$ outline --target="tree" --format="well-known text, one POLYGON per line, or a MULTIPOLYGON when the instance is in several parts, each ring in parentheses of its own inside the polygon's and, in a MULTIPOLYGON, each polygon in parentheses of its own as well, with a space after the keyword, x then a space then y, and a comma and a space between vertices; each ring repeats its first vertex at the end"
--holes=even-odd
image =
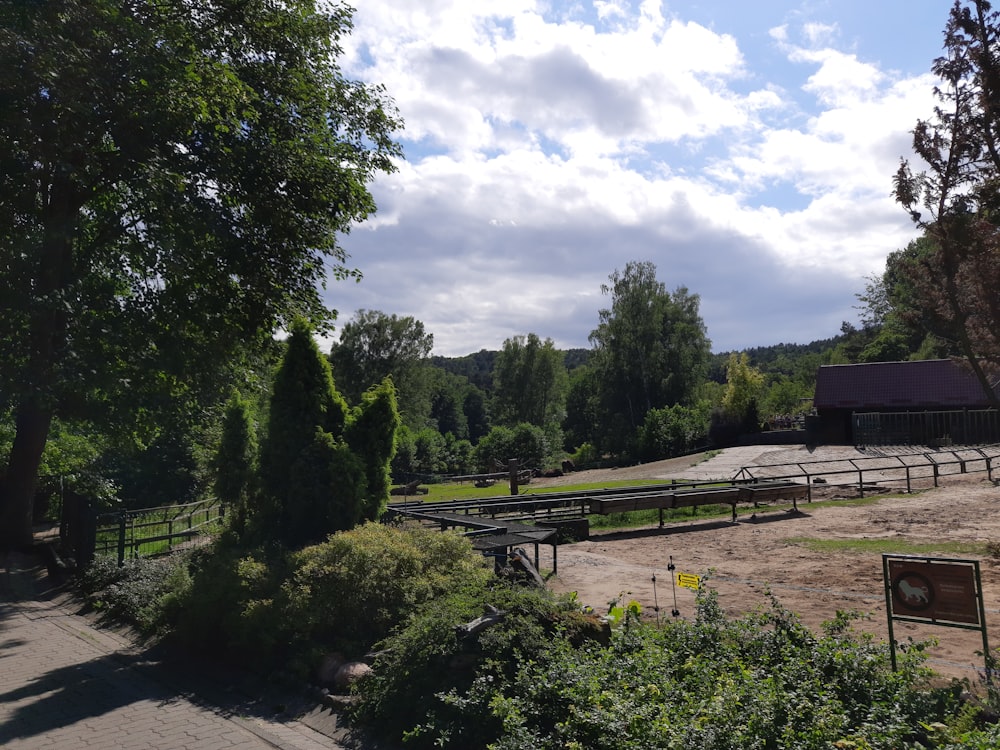
POLYGON ((386 508, 391 484, 389 468, 395 453, 395 434, 401 423, 396 402, 396 393, 391 379, 387 378, 363 394, 360 406, 352 410, 345 433, 346 440, 354 454, 360 458, 365 472, 365 491, 360 512, 361 519, 373 521, 378 519, 386 508))
POLYGON ((322 540, 327 534, 351 528, 362 519, 375 520, 388 502, 390 464, 394 455, 399 418, 395 406, 395 391, 389 379, 364 394, 361 405, 351 410, 335 388, 328 360, 321 354, 307 322, 303 318, 294 322, 284 357, 275 378, 260 462, 262 495, 257 504, 260 509, 252 525, 258 537, 277 538, 290 548, 322 540))
POLYGON ((494 369, 493 415, 496 423, 507 426, 525 422, 544 428, 554 425, 558 427, 564 416, 568 379, 561 352, 555 349, 552 339, 541 340, 536 334, 530 333, 526 336, 516 336, 505 340, 502 349, 497 356, 494 369))
POLYGON ((375 210, 365 184, 379 171, 391 171, 399 149, 390 136, 401 125, 382 90, 345 79, 338 66, 339 39, 350 31, 350 8, 307 0, 270 3, 199 0, 196 11, 187 0, 54 0, 39 3, 4 0, 0 2, 0 56, 7 72, 0 84, 0 311, 0 389, 15 410, 16 432, 0 497, 0 546, 27 545, 38 466, 53 418, 87 411, 134 430, 137 414, 155 414, 155 400, 170 403, 217 382, 219 369, 241 349, 265 344, 275 329, 302 313, 320 325, 329 318, 318 291, 330 268, 338 279, 353 275, 336 236, 375 210))
POLYGON ((549 445, 544 432, 540 427, 527 423, 521 423, 512 427, 498 426, 493 427, 488 434, 481 439, 474 451, 473 457, 479 470, 489 472, 506 469, 509 460, 517 460, 520 468, 541 468, 549 454, 549 445))
MULTIPOLYGON (((261 513, 256 520, 256 528, 264 533, 274 532, 292 546, 304 541, 309 517, 322 537, 324 524, 311 511, 326 502, 333 479, 316 461, 342 459, 335 441, 342 436, 347 420, 348 406, 335 388, 329 364, 319 351, 307 321, 298 318, 293 324, 286 351, 275 377, 268 415, 266 435, 261 446, 260 466, 263 495, 261 513), (311 485, 304 485, 303 469, 314 481, 311 485), (302 462, 303 455, 308 455, 313 461, 302 462)), ((356 519, 361 514, 352 510, 337 516, 356 519)))
POLYGON ((249 513, 249 503, 256 475, 256 433, 251 415, 249 403, 235 392, 227 404, 222 427, 222 437, 215 457, 214 466, 216 473, 214 487, 217 499, 229 505, 234 516, 234 527, 241 532, 245 529, 246 520, 249 513))
POLYGON ((374 310, 357 310, 353 319, 343 326, 338 342, 333 345, 329 356, 339 388, 349 401, 356 402, 367 389, 388 377, 392 378, 398 394, 400 412, 405 423, 414 429, 426 426, 430 411, 429 357, 433 347, 433 334, 425 332, 423 323, 409 316, 399 317, 374 310))
POLYGON ((1000 364, 1000 299, 995 292, 1000 284, 1000 234, 996 223, 1000 202, 1000 62, 995 55, 1000 39, 1000 18, 987 0, 955 1, 945 28, 945 53, 934 61, 931 69, 942 81, 934 90, 939 102, 931 119, 918 121, 913 133, 913 150, 928 168, 918 173, 903 159, 894 179, 894 195, 929 241, 928 249, 907 269, 920 306, 935 320, 965 358, 990 399, 998 403, 983 361, 1000 364))
MULTIPOLYGON (((730 355, 727 370, 727 385, 723 400, 723 408, 733 419, 748 425, 748 417, 757 417, 757 405, 763 393, 764 381, 764 375, 756 368, 750 365, 748 355, 744 352, 738 354, 734 353, 730 355)), ((759 431, 758 423, 753 431, 759 431)))
POLYGON ((699 314, 700 299, 681 286, 670 294, 657 278, 653 262, 628 262, 623 271, 615 270, 609 277, 610 285, 602 285, 602 293, 611 295, 611 308, 600 310, 598 327, 589 336, 594 349, 590 359, 599 380, 601 423, 606 426, 602 447, 615 451, 626 450, 649 409, 692 402, 707 370, 710 348, 704 324, 699 314))

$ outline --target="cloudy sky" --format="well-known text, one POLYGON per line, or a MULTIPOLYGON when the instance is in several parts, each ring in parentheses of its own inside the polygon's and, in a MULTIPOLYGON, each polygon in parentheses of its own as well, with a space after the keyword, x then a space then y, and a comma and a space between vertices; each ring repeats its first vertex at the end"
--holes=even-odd
POLYGON ((396 173, 372 184, 379 212, 343 239, 351 261, 364 275, 362 282, 330 282, 327 299, 345 321, 359 308, 418 318, 435 337, 435 354, 454 356, 500 347, 508 337, 533 332, 562 348, 583 347, 610 299, 600 292, 610 273, 632 261, 652 261, 668 290, 683 286, 701 298, 701 313, 715 352, 783 343, 804 343, 838 334, 842 320, 857 321, 856 298, 869 275, 883 271, 885 257, 915 236, 908 217, 890 198, 891 178, 901 157, 911 155, 909 130, 933 105, 930 63, 938 55, 950 0, 550 0, 366 0, 357 3, 354 32, 344 43, 343 67, 350 77, 385 84, 407 124, 401 138, 406 157, 396 173))

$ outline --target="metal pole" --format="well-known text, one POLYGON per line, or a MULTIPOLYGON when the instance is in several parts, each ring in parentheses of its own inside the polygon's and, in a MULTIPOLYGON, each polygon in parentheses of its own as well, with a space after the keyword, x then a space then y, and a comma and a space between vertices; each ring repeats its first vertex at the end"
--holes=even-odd
POLYGON ((983 644, 983 649, 985 668, 985 680, 987 685, 993 686, 992 674, 995 667, 995 659, 991 654, 989 649, 987 629, 985 616, 984 595, 982 588, 979 562, 975 560, 974 567, 981 629, 983 644))
POLYGON ((671 579, 672 585, 674 606, 671 613, 673 617, 678 617, 680 613, 677 605, 676 586, 676 580, 675 567, 672 561, 672 556, 669 556, 668 570, 671 574, 671 579))
POLYGON ((891 595, 891 582, 889 578, 888 561, 887 557, 884 553, 882 557, 883 563, 883 577, 885 598, 891 661, 891 667, 894 673, 897 669, 896 646, 894 635, 891 595))

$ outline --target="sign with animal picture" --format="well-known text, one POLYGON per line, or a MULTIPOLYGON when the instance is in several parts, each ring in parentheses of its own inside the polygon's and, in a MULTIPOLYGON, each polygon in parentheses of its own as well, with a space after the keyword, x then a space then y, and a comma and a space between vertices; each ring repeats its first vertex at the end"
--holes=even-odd
POLYGON ((893 621, 923 622, 948 627, 979 630, 982 636, 987 682, 992 685, 992 675, 979 561, 945 558, 883 554, 884 585, 892 665, 896 669, 896 645, 893 621))
POLYGON ((891 595, 889 599, 892 615, 896 617, 942 624, 955 623, 976 626, 981 625, 976 576, 975 561, 925 558, 918 558, 907 556, 886 556, 887 572, 886 581, 891 595))

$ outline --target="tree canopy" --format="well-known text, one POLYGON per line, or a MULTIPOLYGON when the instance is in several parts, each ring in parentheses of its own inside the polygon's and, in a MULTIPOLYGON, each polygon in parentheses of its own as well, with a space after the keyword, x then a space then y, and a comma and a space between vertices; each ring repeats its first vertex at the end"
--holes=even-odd
POLYGON ((401 317, 375 310, 357 310, 353 318, 342 326, 338 343, 334 343, 329 356, 338 388, 352 404, 360 399, 364 392, 387 377, 391 377, 397 390, 401 415, 409 427, 420 427, 425 423, 431 409, 430 377, 427 365, 433 346, 433 334, 427 333, 422 322, 410 316, 401 317))
POLYGON ((632 438, 650 409, 691 402, 707 372, 710 344, 699 310, 700 298, 682 286, 671 292, 656 278, 656 267, 651 261, 627 263, 624 270, 614 270, 602 292, 611 296, 611 307, 599 311, 599 325, 589 336, 594 348, 590 358, 598 384, 600 421, 605 427, 604 448, 621 451, 632 438))
POLYGON ((551 425, 558 427, 563 419, 568 381, 562 354, 551 339, 541 340, 537 334, 530 333, 526 336, 516 336, 505 340, 502 349, 497 356, 494 368, 493 416, 495 423, 510 427, 525 422, 544 428, 551 425))
POLYGON ((383 90, 346 79, 338 68, 339 40, 351 30, 351 11, 347 6, 303 0, 275 3, 200 0, 195 11, 187 0, 54 0, 36 3, 0 1, 0 56, 6 72, 0 83, 0 286, 5 290, 0 313, 0 392, 14 412, 16 432, 0 497, 0 546, 21 545, 30 540, 31 502, 39 461, 53 416, 83 413, 134 425, 136 412, 183 399, 218 382, 219 368, 300 314, 321 325, 330 317, 318 294, 330 269, 339 278, 353 275, 337 237, 376 208, 365 184, 378 172, 390 171, 400 151, 392 136, 401 125, 383 90))
POLYGON ((1000 299, 995 292, 1000 284, 1000 236, 996 219, 1000 206, 1000 72, 996 49, 1000 41, 1000 17, 987 0, 956 1, 950 10, 944 33, 944 54, 933 62, 932 70, 942 81, 935 89, 938 103, 931 118, 918 121, 913 132, 913 149, 926 168, 916 172, 904 158, 894 178, 894 195, 929 241, 922 251, 901 267, 911 284, 917 302, 940 333, 962 353, 982 383, 985 392, 995 399, 983 361, 1000 364, 1000 299))

